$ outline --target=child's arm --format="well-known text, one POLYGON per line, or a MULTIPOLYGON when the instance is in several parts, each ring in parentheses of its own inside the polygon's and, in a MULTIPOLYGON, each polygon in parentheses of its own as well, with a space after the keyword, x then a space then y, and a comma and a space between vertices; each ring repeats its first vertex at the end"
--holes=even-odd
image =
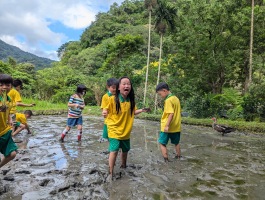
POLYGON ((108 110, 106 109, 102 109, 102 114, 104 118, 106 118, 108 114, 108 110))
POLYGON ((25 128, 28 132, 28 134, 31 134, 31 132, 28 125, 29 124, 25 124, 25 128))
POLYGON ((170 113, 166 124, 164 130, 164 132, 168 132, 169 128, 169 126, 173 118, 174 114, 172 113, 170 113))
POLYGON ((26 104, 22 102, 16 102, 16 105, 19 106, 28 107, 32 107, 36 105, 35 103, 27 104, 26 104))
POLYGON ((12 137, 13 137, 23 130, 24 128, 25 130, 25 125, 24 124, 20 124, 18 128, 16 129, 17 130, 12 133, 12 137))
POLYGON ((8 116, 8 122, 11 127, 13 126, 13 121, 10 113, 8 116))
POLYGON ((137 115, 143 112, 150 112, 151 111, 150 108, 144 108, 136 110, 135 110, 134 114, 137 115))

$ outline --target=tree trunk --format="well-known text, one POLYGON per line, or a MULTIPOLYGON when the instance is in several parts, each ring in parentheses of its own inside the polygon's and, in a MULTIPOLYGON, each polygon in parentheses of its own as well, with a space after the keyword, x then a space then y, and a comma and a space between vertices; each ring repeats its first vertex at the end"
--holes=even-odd
POLYGON ((150 48, 151 32, 151 8, 149 11, 149 27, 148 42, 148 49, 147 58, 146 73, 145 86, 144 95, 143 104, 145 107, 146 99, 147 88, 148 78, 149 63, 150 61, 150 48))
POLYGON ((253 55, 253 39, 254 33, 253 35, 254 23, 254 0, 252 0, 251 11, 251 23, 250 38, 250 46, 249 61, 249 75, 247 87, 247 91, 248 91, 250 86, 252 83, 252 73, 253 63, 252 59, 253 55))
MULTIPOLYGON (((161 60, 162 56, 162 50, 163 38, 163 34, 160 34, 160 47, 159 62, 158 70, 157 81, 157 85, 158 85, 160 80, 160 76, 161 62, 162 58, 161 60)), ((155 113, 157 109, 157 94, 156 92, 155 99, 155 113)))

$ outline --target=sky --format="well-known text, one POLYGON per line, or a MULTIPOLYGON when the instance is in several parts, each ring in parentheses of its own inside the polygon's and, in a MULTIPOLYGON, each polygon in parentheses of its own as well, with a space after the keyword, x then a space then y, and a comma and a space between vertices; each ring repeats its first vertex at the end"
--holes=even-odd
POLYGON ((95 19, 95 15, 100 12, 107 12, 112 4, 116 1, 119 5, 125 0, 0 0, 0 39, 9 44, 17 47, 24 51, 34 54, 41 57, 49 58, 53 60, 58 60, 57 53, 58 48, 63 44, 69 41, 75 41, 79 40, 82 33, 95 19))

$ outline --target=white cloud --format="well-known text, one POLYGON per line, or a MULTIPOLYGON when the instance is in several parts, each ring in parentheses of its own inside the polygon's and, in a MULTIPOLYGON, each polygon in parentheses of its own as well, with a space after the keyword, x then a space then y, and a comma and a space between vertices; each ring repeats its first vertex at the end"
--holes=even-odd
POLYGON ((18 47, 25 51, 36 54, 36 55, 46 57, 54 57, 56 54, 56 50, 64 43, 70 39, 67 35, 67 33, 59 32, 53 32, 49 27, 53 21, 59 21, 67 27, 73 29, 80 29, 82 30, 90 25, 95 19, 95 15, 99 12, 107 11, 114 2, 120 3, 124 0, 89 0, 91 1, 83 0, 30 0, 0 0, 0 39, 7 43, 18 47), (45 44, 45 49, 42 44, 45 44))

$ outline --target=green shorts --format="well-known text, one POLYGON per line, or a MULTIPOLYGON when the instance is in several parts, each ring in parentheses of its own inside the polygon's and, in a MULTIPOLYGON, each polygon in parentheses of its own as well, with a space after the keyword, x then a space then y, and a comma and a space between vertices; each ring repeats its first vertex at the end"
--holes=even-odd
POLYGON ((103 131, 102 138, 106 139, 110 139, 108 137, 108 133, 107 126, 108 125, 104 124, 103 131))
POLYGON ((12 132, 12 130, 9 130, 7 133, 0 137, 0 152, 6 157, 12 153, 12 152, 17 150, 18 149, 12 138, 11 134, 12 132))
POLYGON ((130 139, 124 140, 120 140, 112 138, 109 138, 109 151, 111 152, 115 152, 119 151, 119 148, 123 149, 122 150, 122 152, 128 152, 130 149, 130 139))
POLYGON ((179 144, 180 138, 180 134, 181 134, 180 132, 170 133, 166 133, 161 131, 160 134, 158 142, 161 144, 166 146, 168 144, 169 138, 171 141, 171 143, 176 145, 179 144))
POLYGON ((15 127, 19 127, 21 123, 22 122, 16 122, 15 125, 15 127))

